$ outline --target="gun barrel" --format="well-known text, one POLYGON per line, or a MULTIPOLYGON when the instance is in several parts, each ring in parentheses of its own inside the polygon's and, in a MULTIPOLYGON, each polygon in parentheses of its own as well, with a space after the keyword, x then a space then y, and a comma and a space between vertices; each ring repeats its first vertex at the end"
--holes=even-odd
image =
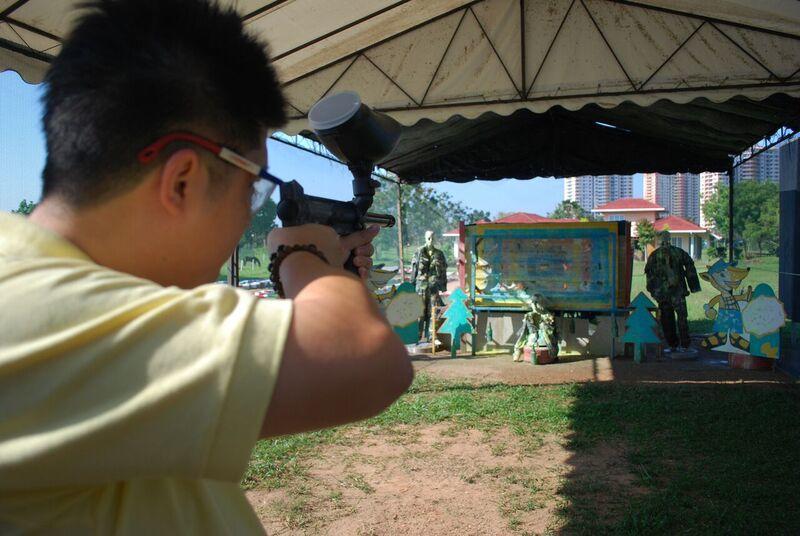
POLYGON ((395 225, 396 221, 394 216, 387 214, 383 214, 367 212, 363 218, 363 223, 366 225, 377 225, 381 227, 392 227, 395 225))

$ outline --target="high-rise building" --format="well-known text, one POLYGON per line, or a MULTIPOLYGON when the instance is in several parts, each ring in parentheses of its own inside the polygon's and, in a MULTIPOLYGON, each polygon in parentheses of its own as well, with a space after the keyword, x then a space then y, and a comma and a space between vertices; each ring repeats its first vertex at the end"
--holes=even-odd
POLYGON ((736 181, 745 181, 752 180, 762 182, 769 181, 778 182, 780 171, 780 147, 775 147, 759 154, 747 160, 735 168, 734 173, 734 177, 736 181))
POLYGON ((633 193, 633 177, 629 175, 609 175, 605 176, 584 176, 564 178, 564 200, 575 201, 587 211, 614 200, 631 197, 633 193))
POLYGON ((649 201, 665 208, 668 214, 680 217, 695 223, 700 222, 700 176, 692 173, 680 173, 672 175, 666 175, 655 173, 646 173, 644 177, 644 198, 649 201))
POLYGON ((700 226, 707 229, 712 228, 712 222, 708 221, 703 212, 703 207, 708 200, 715 192, 720 182, 726 186, 728 182, 728 177, 727 173, 711 172, 704 172, 700 174, 700 226))
POLYGON ((759 171, 761 180, 766 181, 779 182, 780 178, 780 147, 775 147, 762 153, 757 157, 759 160, 759 171))

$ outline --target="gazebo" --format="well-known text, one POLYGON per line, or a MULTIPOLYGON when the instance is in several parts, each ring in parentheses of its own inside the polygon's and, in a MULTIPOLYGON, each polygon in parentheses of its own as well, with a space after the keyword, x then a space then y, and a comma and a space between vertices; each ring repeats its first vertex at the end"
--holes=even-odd
MULTIPOLYGON (((733 166, 754 153, 748 149, 758 144, 762 151, 794 135, 800 123, 800 3, 793 0, 775 0, 757 3, 747 0, 328 0, 223 0, 237 9, 249 29, 267 40, 290 105, 290 121, 284 133, 312 135, 304 130, 310 106, 325 95, 342 90, 356 90, 367 104, 394 117, 405 127, 398 147, 379 164, 398 176, 399 183, 484 180, 615 173, 728 171, 730 179, 729 213, 734 209, 733 166)), ((79 0, 0 0, 0 71, 14 69, 28 82, 39 83, 76 15, 79 0)), ((733 227, 728 238, 732 256, 733 227)))

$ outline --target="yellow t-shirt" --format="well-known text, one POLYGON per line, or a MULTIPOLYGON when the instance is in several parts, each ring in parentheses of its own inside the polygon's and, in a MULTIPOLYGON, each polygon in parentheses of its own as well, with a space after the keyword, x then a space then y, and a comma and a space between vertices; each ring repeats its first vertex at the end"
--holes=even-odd
POLYGON ((0 534, 39 532, 50 534, 242 534, 264 532, 239 486, 272 394, 291 318, 291 301, 257 299, 247 293, 222 285, 205 285, 189 291, 166 287, 97 265, 72 244, 18 216, 0 212, 0 534))

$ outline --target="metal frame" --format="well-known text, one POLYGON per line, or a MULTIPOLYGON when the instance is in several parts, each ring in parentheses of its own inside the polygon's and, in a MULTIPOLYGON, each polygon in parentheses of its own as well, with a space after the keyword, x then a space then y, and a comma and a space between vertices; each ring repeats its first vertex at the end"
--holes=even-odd
MULTIPOLYGON (((657 93, 672 93, 706 91, 725 89, 737 90, 767 87, 797 87, 800 81, 789 81, 800 72, 800 68, 786 79, 777 75, 722 29, 718 25, 723 24, 763 33, 799 40, 800 37, 705 16, 646 5, 637 2, 624 0, 604 0, 609 2, 646 10, 668 13, 702 21, 646 79, 637 86, 584 0, 573 0, 565 11, 560 23, 544 54, 532 79, 528 83, 526 68, 527 59, 525 41, 525 18, 526 0, 519 0, 520 64, 519 70, 522 75, 522 88, 518 87, 510 71, 474 10, 473 5, 487 0, 475 0, 464 5, 441 14, 428 21, 410 27, 403 31, 362 48, 347 56, 332 61, 288 81, 283 85, 288 86, 344 61, 355 62, 361 55, 368 59, 385 77, 408 97, 413 105, 376 108, 384 112, 397 112, 412 109, 422 110, 469 106, 483 106, 491 104, 520 104, 553 100, 581 99, 601 96, 627 96, 657 93), (576 3, 580 3, 616 63, 631 85, 631 90, 584 93, 573 95, 529 97, 576 3), (482 34, 487 40, 494 54, 498 59, 519 98, 513 98, 430 104, 425 102, 434 83, 468 12, 474 17, 482 34), (647 89, 646 86, 707 25, 737 47, 749 58, 762 68, 772 81, 748 84, 715 85, 694 88, 682 87, 647 89), (365 54, 372 49, 442 18, 461 11, 461 17, 443 52, 421 99, 415 99, 390 76, 365 54)), ((339 82, 348 70, 348 66, 333 85, 339 82)), ((304 114, 290 119, 303 118, 304 114)), ((335 30, 332 35, 343 30, 335 30)), ((322 96, 327 95, 332 86, 322 96)), ((317 43, 320 39, 309 43, 317 43)))
MULTIPOLYGON (((615 97, 620 96, 628 96, 644 94, 667 94, 691 92, 696 92, 706 90, 710 91, 722 89, 736 90, 762 88, 790 88, 800 86, 800 80, 789 82, 778 82, 726 85, 706 86, 702 88, 683 87, 660 89, 646 89, 634 91, 617 91, 601 93, 583 93, 571 95, 558 95, 519 99, 521 98, 472 101, 468 102, 424 104, 415 108, 403 107, 374 107, 375 110, 383 112, 397 112, 415 109, 436 109, 471 106, 482 106, 494 104, 513 104, 541 102, 555 100, 585 99, 590 97, 605 96, 615 97)), ((306 114, 299 116, 289 116, 292 120, 306 118, 306 114)))
POLYGON ((800 132, 791 129, 787 127, 781 127, 777 133, 763 139, 732 159, 728 171, 728 249, 728 263, 734 263, 734 231, 733 220, 734 214, 735 176, 735 169, 744 163, 761 154, 797 136, 800 132))
POLYGON ((738 167, 747 161, 778 145, 779 145, 799 135, 800 132, 784 126, 779 129, 776 133, 764 138, 744 151, 733 159, 733 164, 732 169, 738 167))
POLYGON ((2 12, 0 12, 0 21, 4 20, 10 15, 26 4, 30 0, 19 0, 7 8, 2 12))
POLYGON ((412 0, 401 0, 393 4, 385 7, 379 10, 336 29, 289 50, 281 53, 272 58, 273 62, 281 59, 322 41, 328 38, 381 15, 411 1, 412 0))
POLYGON ((585 0, 580 0, 582 6, 589 17, 609 50, 634 90, 636 89, 636 85, 633 81, 614 50, 591 12, 586 5, 585 0))
POLYGON ((424 104, 426 98, 432 85, 435 80, 447 54, 466 16, 467 11, 465 8, 453 33, 450 38, 427 86, 420 103, 424 104))
MULTIPOLYGON (((723 25, 800 41, 800 36, 712 17, 646 4, 633 0, 603 0, 606 2, 648 11, 659 12, 701 21, 692 33, 637 87, 627 70, 584 0, 580 2, 615 61, 631 85, 631 91, 598 92, 564 96, 542 96, 530 99, 531 92, 565 24, 578 0, 572 0, 563 17, 530 83, 527 79, 527 58, 525 42, 526 33, 525 22, 526 0, 519 0, 520 68, 522 85, 518 87, 510 71, 472 6, 487 0, 473 0, 362 48, 344 57, 336 59, 286 82, 285 86, 292 84, 344 61, 351 62, 322 96, 326 95, 347 72, 352 65, 362 56, 407 97, 416 109, 427 109, 494 104, 516 104, 561 99, 575 99, 601 96, 623 96, 652 93, 672 93, 690 91, 712 91, 720 89, 746 89, 762 87, 772 87, 772 83, 708 86, 697 88, 679 87, 654 90, 644 89, 655 75, 681 51, 701 29, 708 25, 733 44, 767 73, 770 78, 789 87, 798 86, 800 82, 787 82, 800 73, 800 67, 787 78, 780 77, 722 29, 719 25, 723 25), (454 39, 463 25, 467 12, 471 12, 519 97, 515 99, 501 99, 454 103, 426 104, 425 100, 440 70, 454 39), (462 13, 461 18, 446 47, 421 99, 415 98, 364 53, 385 43, 458 12, 462 13)), ((400 0, 275 56, 275 60, 281 59, 406 4, 412 0, 400 0)), ((12 18, 11 15, 31 0, 19 0, 0 13, 0 21, 61 43, 60 37, 12 18)), ((48 63, 53 59, 51 55, 5 40, 0 40, 0 47, 48 63)), ((247 22, 271 10, 286 4, 289 0, 273 0, 242 16, 243 22, 247 22)), ((407 110, 410 106, 380 109, 387 112, 407 110)), ((292 105, 303 117, 308 113, 292 105)))
POLYGON ((0 49, 5 49, 33 59, 47 63, 51 62, 53 58, 51 55, 34 50, 29 47, 23 46, 0 37, 0 49))
POLYGON ((274 0, 264 5, 260 8, 254 10, 247 14, 242 17, 242 21, 246 22, 268 11, 273 8, 278 7, 290 0, 274 0))
MULTIPOLYGON (((300 135, 294 136, 288 136, 284 134, 277 133, 273 133, 269 139, 305 152, 317 156, 344 166, 346 165, 330 153, 320 144, 310 139, 300 135), (310 147, 302 144, 297 138, 301 138, 312 145, 310 147)), ((389 172, 380 168, 376 168, 381 171, 373 171, 372 176, 377 179, 389 182, 396 185, 402 184, 398 181, 389 177, 389 172)))

